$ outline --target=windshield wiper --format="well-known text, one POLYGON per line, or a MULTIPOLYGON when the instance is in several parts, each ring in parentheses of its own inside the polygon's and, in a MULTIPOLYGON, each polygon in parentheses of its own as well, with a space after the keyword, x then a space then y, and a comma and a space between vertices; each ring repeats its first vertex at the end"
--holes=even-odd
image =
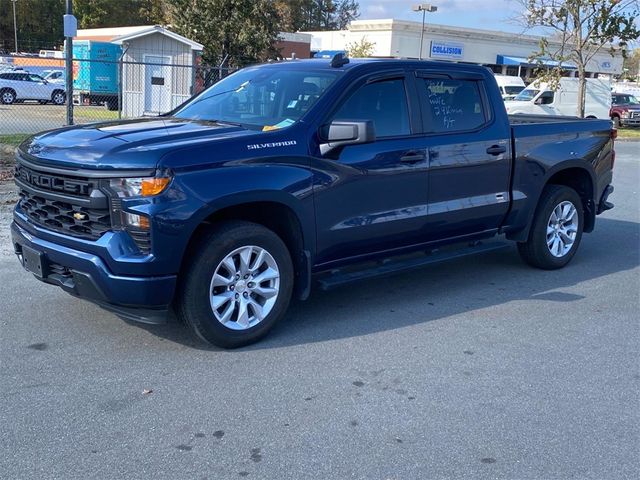
POLYGON ((230 121, 224 120, 208 120, 208 121, 220 124, 224 124, 226 125, 242 127, 244 128, 245 126, 244 124, 237 122, 230 121))

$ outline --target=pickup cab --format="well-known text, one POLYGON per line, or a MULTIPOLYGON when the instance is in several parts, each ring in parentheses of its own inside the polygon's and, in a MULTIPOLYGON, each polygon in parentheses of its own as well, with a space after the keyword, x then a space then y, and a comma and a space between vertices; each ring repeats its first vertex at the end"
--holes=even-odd
POLYGON ((69 127, 39 134, 18 146, 15 178, 20 194, 11 229, 15 252, 25 268, 41 280, 130 319, 153 323, 165 322, 170 308, 203 340, 227 348, 246 345, 264 336, 285 313, 292 298, 307 299, 313 284, 325 288, 500 246, 504 238, 515 241, 525 262, 545 270, 564 267, 576 253, 583 233, 594 230, 596 216, 610 207, 615 134, 610 121, 544 116, 508 116, 491 71, 473 65, 405 60, 350 60, 339 55, 331 59, 298 60, 247 67, 228 77, 164 116, 69 127))
POLYGON ((610 112, 610 116, 616 128, 624 126, 640 126, 640 101, 633 95, 625 93, 612 93, 612 106, 610 112))

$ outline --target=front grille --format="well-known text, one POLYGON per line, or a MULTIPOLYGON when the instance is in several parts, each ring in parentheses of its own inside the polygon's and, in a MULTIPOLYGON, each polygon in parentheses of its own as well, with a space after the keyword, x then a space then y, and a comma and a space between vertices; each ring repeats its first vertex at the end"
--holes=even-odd
POLYGON ((109 210, 105 208, 93 209, 73 204, 65 201, 55 200, 36 193, 29 192, 25 189, 21 189, 19 193, 20 197, 19 205, 25 213, 33 222, 53 231, 79 237, 93 240, 97 239, 111 228, 111 222, 109 210))
POLYGON ((630 118, 640 118, 640 111, 635 111, 630 113, 630 118))
MULTIPOLYGON (((54 169, 50 167, 40 167, 24 159, 18 154, 15 172, 15 181, 19 189, 19 206, 30 221, 44 228, 62 234, 90 240, 97 240, 106 232, 112 230, 126 230, 142 254, 149 254, 151 250, 151 236, 149 230, 139 229, 124 224, 122 220, 122 201, 116 195, 108 196, 104 193, 110 191, 107 178, 97 177, 92 174, 82 175, 80 171, 68 172, 62 169, 54 169)), ((66 275, 65 271, 58 274, 66 275)))
POLYGON ((40 172, 27 167, 21 163, 17 163, 15 169, 15 178, 20 181, 37 189, 54 193, 81 197, 85 198, 90 196, 92 189, 96 187, 90 180, 57 173, 40 172))

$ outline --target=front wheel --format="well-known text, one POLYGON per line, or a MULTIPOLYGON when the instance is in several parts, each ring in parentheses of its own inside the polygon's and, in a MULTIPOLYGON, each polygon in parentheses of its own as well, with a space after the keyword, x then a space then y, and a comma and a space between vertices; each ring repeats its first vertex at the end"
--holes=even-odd
POLYGON ((582 202, 576 191, 568 187, 559 185, 548 185, 543 191, 534 218, 527 242, 518 243, 518 249, 521 256, 528 264, 539 268, 551 270, 564 267, 573 257, 580 243, 583 230, 584 214, 582 202))
POLYGON ((251 344, 264 336, 286 312, 292 293, 294 273, 290 254, 285 244, 275 233, 260 225, 248 222, 233 221, 218 225, 201 235, 191 248, 191 258, 183 272, 177 302, 177 314, 198 337, 207 342, 225 348, 234 348, 251 344))
POLYGON ((614 128, 620 128, 620 117, 616 116, 615 115, 612 119, 614 128))

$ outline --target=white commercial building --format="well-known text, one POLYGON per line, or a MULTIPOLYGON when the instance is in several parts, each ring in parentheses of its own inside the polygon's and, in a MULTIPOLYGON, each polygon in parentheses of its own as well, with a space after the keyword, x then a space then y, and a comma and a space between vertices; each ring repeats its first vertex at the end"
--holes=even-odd
MULTIPOLYGON (((518 75, 524 78, 532 77, 537 64, 527 59, 539 49, 540 36, 430 24, 426 24, 424 32, 422 46, 422 59, 453 61, 485 65, 495 72, 510 75, 518 75)), ((359 20, 351 22, 348 30, 334 31, 304 32, 312 35, 311 52, 346 50, 349 44, 360 42, 364 38, 374 44, 373 57, 383 57, 420 58, 421 22, 390 19, 381 20, 359 20)), ((587 67, 588 76, 615 75, 622 73, 623 58, 620 53, 612 57, 608 50, 602 49, 589 63, 587 67)), ((575 66, 563 63, 570 75, 575 66)), ((550 61, 543 61, 550 66, 555 64, 550 61)))

